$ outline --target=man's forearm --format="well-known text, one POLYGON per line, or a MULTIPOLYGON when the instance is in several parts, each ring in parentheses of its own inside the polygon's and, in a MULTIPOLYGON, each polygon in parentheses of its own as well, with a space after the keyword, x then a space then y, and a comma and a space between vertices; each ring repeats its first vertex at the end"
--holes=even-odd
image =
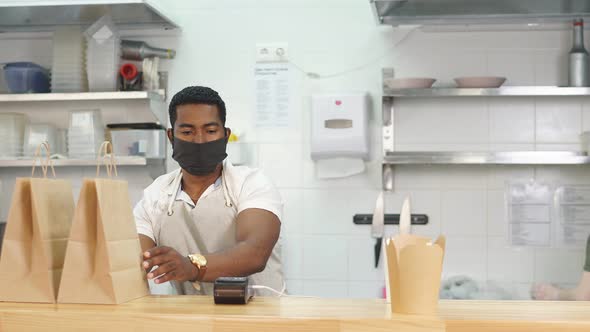
POLYGON ((578 299, 578 291, 577 287, 572 289, 560 289, 558 293, 558 301, 574 301, 578 299))
POLYGON ((138 235, 140 241, 140 245, 142 250, 142 253, 156 246, 155 242, 149 237, 145 235, 141 234, 138 235))
POLYGON ((590 300, 590 272, 584 271, 578 284, 575 288, 569 289, 560 289, 558 295, 558 300, 567 301, 586 301, 590 300))
POLYGON ((202 281, 211 282, 222 276, 247 276, 256 273, 261 272, 264 268, 269 255, 265 250, 256 247, 250 243, 246 242, 240 242, 235 246, 222 252, 204 255, 207 259, 207 271, 202 281))

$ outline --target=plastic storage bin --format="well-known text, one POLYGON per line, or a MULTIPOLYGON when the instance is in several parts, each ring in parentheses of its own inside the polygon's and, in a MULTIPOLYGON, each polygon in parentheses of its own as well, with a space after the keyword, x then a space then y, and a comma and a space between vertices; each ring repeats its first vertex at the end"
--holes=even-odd
POLYGON ((100 110, 79 110, 70 112, 70 124, 67 137, 68 151, 69 157, 90 158, 96 158, 100 145, 103 143, 105 134, 100 110))
POLYGON ((44 93, 49 92, 50 88, 49 79, 49 71, 46 69, 32 62, 16 62, 4 64, 4 74, 5 80, 11 93, 44 93))
POLYGON ((51 88, 52 92, 83 92, 88 90, 85 59, 85 41, 79 26, 60 26, 55 29, 53 36, 53 57, 51 81, 51 88))
POLYGON ((120 40, 118 32, 109 15, 102 17, 91 26, 84 32, 86 39, 86 69, 88 80, 88 85, 89 91, 117 91, 117 81, 120 59, 120 40))
POLYGON ((25 114, 15 113, 0 113, 0 157, 5 158, 21 157, 23 154, 23 148, 25 129, 28 123, 28 119, 25 114))
POLYGON ((48 124, 31 124, 27 126, 24 139, 25 140, 24 147, 24 152, 25 156, 34 156, 35 153, 39 145, 44 142, 48 142, 51 150, 54 154, 56 152, 57 130, 55 126, 48 124))
POLYGON ((140 156, 152 159, 161 159, 166 158, 166 132, 164 128, 158 125, 154 124, 151 128, 135 124, 131 124, 126 127, 122 125, 108 125, 112 144, 115 155, 120 156, 140 156))

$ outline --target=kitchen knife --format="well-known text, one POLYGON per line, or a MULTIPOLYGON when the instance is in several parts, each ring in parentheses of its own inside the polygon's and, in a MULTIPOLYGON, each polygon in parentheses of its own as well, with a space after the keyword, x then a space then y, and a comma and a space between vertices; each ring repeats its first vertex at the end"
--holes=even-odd
POLYGON ((400 234, 410 234, 411 220, 411 209, 410 200, 407 196, 403 203, 400 215, 400 219, 399 224, 400 234))
POLYGON ((380 192, 376 201, 376 204, 372 220, 371 236, 376 239, 374 249, 375 265, 376 269, 378 267, 381 250, 382 244, 382 240, 384 232, 384 207, 383 192, 380 192))

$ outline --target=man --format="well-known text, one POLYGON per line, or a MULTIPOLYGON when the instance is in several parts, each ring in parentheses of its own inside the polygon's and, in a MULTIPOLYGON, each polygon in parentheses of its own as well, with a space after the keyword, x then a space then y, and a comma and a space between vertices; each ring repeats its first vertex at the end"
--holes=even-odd
POLYGON ((283 204, 278 192, 269 180, 257 169, 233 166, 226 159, 226 145, 232 130, 225 127, 226 115, 225 104, 216 91, 206 87, 195 86, 185 88, 173 97, 169 106, 171 128, 166 132, 173 147, 172 157, 179 163, 181 169, 159 177, 144 192, 143 197, 133 210, 143 254, 143 266, 148 273, 147 277, 159 285, 170 280, 178 294, 212 294, 212 281, 221 276, 250 276, 251 283, 266 286, 280 291, 284 287, 280 258, 280 247, 276 246, 280 231, 283 204))
POLYGON ((572 301, 590 301, 590 236, 587 240, 584 271, 577 286, 571 289, 565 289, 559 288, 550 284, 540 284, 534 285, 531 292, 532 298, 538 300, 572 301))

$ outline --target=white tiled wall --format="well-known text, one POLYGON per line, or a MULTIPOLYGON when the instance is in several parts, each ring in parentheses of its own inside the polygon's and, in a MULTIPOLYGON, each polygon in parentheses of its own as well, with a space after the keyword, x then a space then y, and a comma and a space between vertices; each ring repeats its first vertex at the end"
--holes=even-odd
MULTIPOLYGON (((162 65, 170 74, 169 90, 173 93, 188 85, 208 85, 219 91, 228 105, 228 126, 245 134, 246 140, 257 145, 255 162, 275 181, 286 201, 283 233, 285 270, 290 293, 310 296, 353 297, 377 297, 383 285, 383 270, 373 268, 373 240, 368 227, 352 225, 354 213, 372 213, 381 182, 379 129, 380 73, 382 67, 393 67, 397 76, 424 76, 437 78, 436 86, 452 86, 454 77, 469 75, 504 75, 509 85, 561 85, 567 82, 565 55, 569 47, 570 31, 487 31, 475 32, 413 31, 404 39, 409 30, 376 26, 367 0, 288 0, 284 1, 236 0, 160 1, 161 10, 179 23, 183 31, 176 36, 143 38, 154 45, 178 49, 177 59, 162 65), (367 165, 367 172, 347 179, 320 180, 315 177, 315 166, 309 156, 309 97, 312 92, 367 91, 373 96, 372 133, 372 160, 367 165), (252 119, 255 108, 253 68, 255 61, 255 43, 288 42, 290 60, 305 71, 328 75, 344 71, 348 74, 317 80, 307 78, 293 66, 292 126, 288 128, 257 129, 252 119)), ((582 250, 514 249, 504 247, 504 181, 514 178, 532 178, 590 184, 590 170, 584 167, 481 167, 400 166, 395 169, 395 192, 386 196, 387 212, 398 212, 404 196, 412 196, 414 212, 428 214, 430 225, 414 227, 414 232, 434 237, 441 232, 448 236, 444 276, 467 275, 481 281, 490 280, 514 292, 516 297, 527 297, 530 282, 543 280, 572 285, 580 274, 583 256, 582 250)), ((578 135, 582 130, 590 130, 590 100, 582 98, 465 98, 413 99, 396 102, 396 150, 438 150, 499 151, 522 150, 579 150, 578 135)), ((0 40, 2 61, 17 60, 26 53, 30 60, 46 65, 50 63, 47 40, 0 40)), ((17 174, 0 169, 3 182, 17 174)), ((139 189, 146 183, 134 178, 132 186, 139 189)), ((388 225, 386 232, 390 235, 398 230, 388 225)))

